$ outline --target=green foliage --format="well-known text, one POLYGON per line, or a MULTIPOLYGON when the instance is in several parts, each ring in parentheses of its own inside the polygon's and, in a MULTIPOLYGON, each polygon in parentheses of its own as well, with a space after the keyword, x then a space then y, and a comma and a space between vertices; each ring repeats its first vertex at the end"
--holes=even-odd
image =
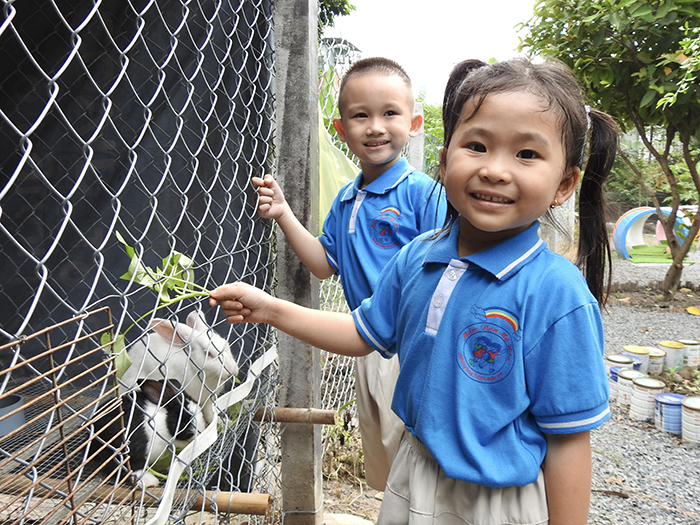
POLYGON ((666 66, 673 64, 678 64, 680 69, 683 73, 678 82, 678 86, 676 92, 667 92, 657 104, 658 107, 665 108, 669 105, 677 104, 679 96, 697 96, 697 75, 700 70, 700 28, 690 28, 686 22, 685 31, 686 38, 680 42, 680 49, 674 52, 662 56, 659 65, 666 66))
POLYGON ((120 277, 151 289, 159 295, 159 308, 170 305, 188 298, 209 295, 209 291, 193 282, 194 277, 193 262, 190 258, 179 252, 174 251, 167 257, 162 259, 163 267, 153 269, 143 265, 141 256, 135 252, 134 248, 128 245, 119 232, 115 232, 118 240, 122 243, 127 254, 130 258, 130 263, 127 272, 120 277))
POLYGON ((428 104, 425 101, 425 93, 421 92, 417 100, 423 104, 424 128, 425 133, 424 154, 424 170, 428 175, 437 176, 439 171, 439 155, 443 145, 444 139, 444 134, 442 118, 442 107, 428 104))
POLYGON ((100 342, 101 344, 106 346, 111 344, 110 352, 115 355, 114 363, 117 373, 117 377, 121 378, 126 370, 131 366, 132 361, 125 347, 125 339, 124 334, 117 334, 113 341, 111 334, 106 332, 101 335, 100 342))
POLYGON ((117 239, 122 243, 130 261, 127 272, 120 277, 152 290, 157 294, 159 299, 157 307, 142 316, 122 333, 115 336, 113 340, 110 333, 101 334, 101 344, 106 345, 111 344, 111 353, 116 354, 115 363, 119 379, 131 364, 131 360, 125 349, 125 335, 136 323, 157 310, 174 304, 183 300, 198 297, 208 297, 211 293, 206 289, 194 283, 193 261, 182 253, 174 251, 167 257, 162 259, 162 268, 151 268, 144 265, 141 257, 134 248, 128 245, 120 233, 116 232, 117 239))
MULTIPOLYGON (((674 174, 676 181, 676 192, 680 199, 681 203, 689 205, 693 204, 698 205, 698 192, 695 187, 690 171, 683 163, 672 164, 671 169, 674 174)), ((664 191, 669 191, 665 189, 669 186, 664 182, 664 191)), ((666 204, 670 204, 671 199, 667 198, 666 204)))
MULTIPOLYGON (((557 58, 570 66, 577 76, 591 104, 616 118, 623 130, 635 129, 649 153, 648 162, 654 162, 671 194, 670 205, 676 210, 682 199, 696 201, 700 190, 700 178, 697 168, 700 157, 692 153, 700 134, 700 98, 696 89, 687 82, 697 69, 682 51, 696 52, 694 38, 688 38, 689 29, 700 27, 700 3, 691 0, 539 0, 535 6, 533 18, 521 26, 520 49, 528 49, 529 54, 557 58), (687 175, 693 186, 685 184, 687 175)), ((683 265, 673 264, 669 269, 664 282, 664 291, 669 300, 679 285, 683 265)), ((661 205, 648 186, 650 179, 637 168, 635 151, 630 154, 622 150, 630 171, 643 181, 646 192, 657 205, 661 205)), ((679 244, 672 235, 668 242, 674 261, 682 261, 690 248, 692 238, 679 244)), ((668 230, 675 221, 675 214, 660 219, 668 230)), ((692 229, 700 227, 700 218, 696 215, 692 229)))
MULTIPOLYGON (((676 53, 685 35, 682 29, 686 24, 696 28, 700 22, 698 3, 682 0, 647 1, 643 0, 542 0, 535 5, 533 18, 521 26, 527 33, 521 40, 521 49, 528 49, 535 54, 557 57, 573 68, 591 100, 596 106, 616 117, 624 126, 680 124, 688 115, 688 110, 699 111, 697 100, 685 98, 680 105, 663 110, 656 106, 663 96, 676 91, 683 72, 677 63, 671 62, 662 63, 664 58, 676 53)), ((697 129, 697 117, 692 124, 697 129)))
POLYGON ((321 0, 319 3, 318 26, 318 37, 320 38, 325 27, 333 27, 335 17, 340 16, 347 16, 356 8, 346 0, 321 0))

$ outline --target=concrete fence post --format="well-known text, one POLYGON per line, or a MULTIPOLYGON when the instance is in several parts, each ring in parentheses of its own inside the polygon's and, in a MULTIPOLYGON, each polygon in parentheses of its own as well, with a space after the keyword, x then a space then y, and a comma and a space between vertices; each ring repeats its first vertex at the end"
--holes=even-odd
MULTIPOLYGON (((316 0, 275 0, 276 132, 277 178, 292 209, 302 223, 312 232, 318 231, 318 98, 317 17, 318 9, 316 0)), ((323 521, 322 458, 321 425, 283 424, 281 441, 282 453, 281 479, 282 483, 282 509, 285 525, 321 525, 323 521)), ((320 354, 318 350, 280 333, 279 337, 280 405, 284 407, 320 408, 320 354)), ((280 297, 308 307, 318 308, 319 296, 318 282, 301 263, 281 233, 278 237, 277 273, 278 277, 277 293, 280 297)))
MULTIPOLYGON (((422 124, 418 133, 415 137, 409 138, 408 147, 408 163, 414 168, 419 171, 424 171, 424 159, 425 137, 425 129, 423 124, 422 124)), ((423 116, 423 106, 421 102, 415 102, 414 113, 423 116)))

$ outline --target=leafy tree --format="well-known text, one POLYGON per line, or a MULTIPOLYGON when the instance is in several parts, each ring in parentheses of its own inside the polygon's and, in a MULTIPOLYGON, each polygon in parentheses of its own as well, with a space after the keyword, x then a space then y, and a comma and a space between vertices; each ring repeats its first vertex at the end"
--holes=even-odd
POLYGON ((659 106, 664 107, 668 104, 675 104, 679 95, 692 94, 697 91, 698 87, 696 81, 697 75, 700 71, 700 28, 691 28, 686 25, 685 30, 686 38, 680 42, 680 49, 673 53, 669 54, 662 58, 660 65, 666 65, 670 63, 678 63, 683 74, 678 83, 678 88, 676 92, 670 93, 666 93, 658 104, 659 106))
POLYGON ((422 103, 423 111, 425 139, 424 148, 424 162, 423 171, 432 177, 437 177, 439 168, 439 154, 443 146, 444 136, 442 117, 442 107, 429 104, 425 102, 425 93, 421 92, 417 100, 422 103))
POLYGON ((320 0, 319 3, 318 28, 318 37, 321 38, 323 31, 325 27, 333 27, 335 16, 345 16, 350 14, 356 8, 347 0, 320 0))
POLYGON ((700 27, 700 4, 691 0, 541 0, 534 7, 533 19, 520 26, 522 34, 520 47, 535 55, 556 57, 573 68, 592 104, 615 117, 623 130, 634 129, 660 169, 671 193, 670 216, 664 217, 660 210, 661 204, 652 190, 645 183, 643 173, 622 149, 620 153, 654 204, 665 231, 673 261, 663 283, 665 299, 671 299, 679 286, 684 260, 700 227, 700 214, 695 214, 688 234, 682 242, 677 241, 673 229, 680 204, 679 183, 672 153, 675 141, 679 142, 684 169, 693 185, 696 198, 700 192, 699 157, 695 148, 700 130, 700 98, 694 89, 679 93, 679 84, 686 75, 680 63, 667 58, 676 54, 686 36, 684 27, 700 27), (668 93, 678 93, 673 104, 659 105, 659 101, 668 93))

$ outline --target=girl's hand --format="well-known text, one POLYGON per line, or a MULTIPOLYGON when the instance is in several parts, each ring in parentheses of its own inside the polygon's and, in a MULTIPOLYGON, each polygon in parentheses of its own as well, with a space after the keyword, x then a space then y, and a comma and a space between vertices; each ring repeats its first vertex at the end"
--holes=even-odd
POLYGON ((248 284, 240 282, 236 282, 220 286, 210 293, 209 302, 211 306, 220 306, 225 317, 228 323, 232 324, 241 323, 266 323, 269 312, 269 307, 273 298, 265 292, 248 284))
POLYGON ((238 282, 221 286, 211 292, 209 302, 212 306, 219 305, 229 324, 242 323, 265 323, 315 347, 343 355, 354 356, 364 356, 374 351, 358 333, 351 315, 345 313, 321 311, 305 307, 271 296, 259 289, 244 283, 238 282))
POLYGON ((250 180, 258 194, 258 206, 257 211, 259 216, 263 218, 277 220, 285 214, 288 210, 288 205, 280 187, 271 175, 267 174, 264 178, 254 177, 250 180))

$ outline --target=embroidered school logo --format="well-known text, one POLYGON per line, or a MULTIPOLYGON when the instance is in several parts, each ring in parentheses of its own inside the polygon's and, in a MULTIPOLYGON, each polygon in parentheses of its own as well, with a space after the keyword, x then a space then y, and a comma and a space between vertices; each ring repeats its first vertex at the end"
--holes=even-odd
POLYGON ((400 215, 400 211, 392 206, 379 211, 379 216, 375 218, 371 225, 371 237, 375 244, 383 248, 388 248, 394 246, 398 243, 398 232, 399 226, 398 219, 400 215))
POLYGON ((462 371, 473 380, 484 383, 494 383, 504 379, 510 372, 514 366, 513 342, 520 339, 519 324, 517 318, 511 313, 503 309, 495 309, 485 310, 477 306, 472 306, 471 314, 479 321, 467 327, 461 333, 458 348, 458 363, 462 371))

